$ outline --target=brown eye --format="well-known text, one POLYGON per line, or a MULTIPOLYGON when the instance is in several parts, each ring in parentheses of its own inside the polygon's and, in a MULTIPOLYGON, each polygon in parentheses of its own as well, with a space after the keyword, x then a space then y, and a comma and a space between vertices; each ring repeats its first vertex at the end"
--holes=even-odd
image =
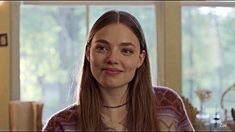
POLYGON ((109 49, 105 46, 99 45, 97 45, 95 49, 97 50, 95 51, 101 52, 105 52, 109 49))
POLYGON ((127 48, 123 48, 122 50, 121 48, 121 52, 125 55, 129 55, 133 54, 134 51, 131 49, 127 48))

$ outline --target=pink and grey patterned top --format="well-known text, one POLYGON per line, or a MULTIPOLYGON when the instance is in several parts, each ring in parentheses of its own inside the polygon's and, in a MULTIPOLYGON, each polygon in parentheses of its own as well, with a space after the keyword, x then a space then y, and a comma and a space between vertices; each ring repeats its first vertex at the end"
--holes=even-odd
MULTIPOLYGON (((179 95, 174 91, 166 87, 157 87, 155 88, 154 88, 157 99, 158 119, 160 130, 165 131, 194 131, 194 129, 188 117, 183 103, 179 95)), ((81 130, 78 125, 79 125, 78 121, 79 115, 77 109, 78 105, 74 104, 60 111, 52 116, 45 126, 44 125, 43 131, 68 131, 81 130)), ((104 125, 105 130, 112 130, 112 128, 108 128, 108 127, 104 125)))

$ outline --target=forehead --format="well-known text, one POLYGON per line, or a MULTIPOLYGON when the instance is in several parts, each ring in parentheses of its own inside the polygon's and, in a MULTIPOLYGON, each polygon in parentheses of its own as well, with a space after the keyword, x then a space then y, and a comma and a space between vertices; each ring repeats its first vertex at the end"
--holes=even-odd
POLYGON ((104 39, 110 42, 115 43, 130 42, 134 44, 135 45, 139 45, 139 41, 135 34, 126 26, 120 23, 114 23, 116 24, 111 24, 104 27, 95 33, 93 40, 104 39))

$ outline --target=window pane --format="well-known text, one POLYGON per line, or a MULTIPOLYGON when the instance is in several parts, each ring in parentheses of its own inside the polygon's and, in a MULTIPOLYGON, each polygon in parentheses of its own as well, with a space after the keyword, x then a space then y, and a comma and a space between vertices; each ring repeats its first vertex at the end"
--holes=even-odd
MULTIPOLYGON (((206 89, 212 92, 211 97, 208 101, 205 101, 205 113, 213 114, 217 111, 222 113, 220 103, 221 96, 224 91, 233 84, 235 83, 235 62, 234 64, 235 56, 235 36, 234 38, 235 30, 235 8, 227 7, 200 7, 186 6, 182 8, 182 56, 183 62, 182 66, 183 72, 183 94, 188 97, 192 104, 200 109, 200 102, 198 97, 195 91, 200 88, 206 89)), ((230 99, 230 101, 226 100, 226 108, 230 111, 232 107, 235 108, 235 92, 226 95, 226 99, 230 99)))
POLYGON ((143 29, 146 40, 150 59, 151 71, 152 82, 156 87, 157 83, 157 79, 156 68, 157 70, 156 62, 157 64, 156 53, 157 49, 156 48, 156 37, 155 30, 156 32, 155 21, 155 8, 153 5, 137 6, 116 6, 106 5, 98 6, 92 5, 94 6, 90 6, 90 12, 89 16, 90 20, 90 28, 98 17, 104 13, 104 12, 109 10, 113 10, 117 9, 118 10, 122 10, 126 11, 130 13, 136 17, 140 23, 143 29))
POLYGON ((84 44, 86 36, 85 19, 85 6, 67 6, 63 7, 57 6, 40 6, 28 5, 21 7, 20 38, 20 70, 21 92, 21 100, 28 101, 41 101, 44 103, 43 116, 43 122, 45 122, 52 114, 70 104, 74 102, 73 96, 75 92, 76 86, 75 76, 77 67, 80 67, 79 63, 82 59, 84 48, 84 44))

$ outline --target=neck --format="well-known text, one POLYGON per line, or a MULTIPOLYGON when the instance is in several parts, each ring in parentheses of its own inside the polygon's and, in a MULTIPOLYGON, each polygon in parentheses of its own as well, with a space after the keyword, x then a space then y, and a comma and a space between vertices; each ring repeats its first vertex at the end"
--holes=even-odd
POLYGON ((127 102, 116 106, 111 106, 103 105, 103 107, 108 108, 119 108, 124 106, 128 103, 127 102))
POLYGON ((127 86, 122 86, 124 87, 114 88, 108 88, 100 87, 102 96, 103 98, 103 105, 106 106, 118 106, 126 103, 127 93, 127 86))

